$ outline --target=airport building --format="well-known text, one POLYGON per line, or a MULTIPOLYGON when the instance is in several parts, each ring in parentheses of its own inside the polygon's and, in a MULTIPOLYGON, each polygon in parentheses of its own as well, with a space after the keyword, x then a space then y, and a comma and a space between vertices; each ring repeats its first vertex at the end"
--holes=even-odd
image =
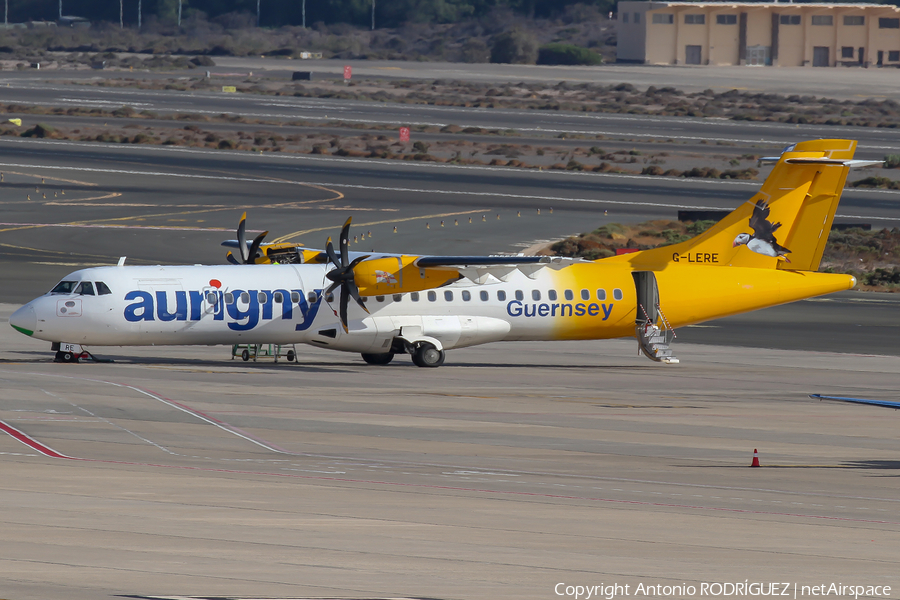
POLYGON ((633 1, 623 0, 618 3, 617 61, 643 64, 791 66, 900 66, 900 8, 892 5, 836 3, 752 3, 633 1))

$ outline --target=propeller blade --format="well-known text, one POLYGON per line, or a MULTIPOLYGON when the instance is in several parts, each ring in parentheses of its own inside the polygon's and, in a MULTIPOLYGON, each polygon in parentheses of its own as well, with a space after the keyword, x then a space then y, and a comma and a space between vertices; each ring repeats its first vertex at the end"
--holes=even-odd
POLYGON ((260 245, 263 240, 268 233, 268 231, 264 231, 255 238, 252 243, 249 250, 247 259, 244 261, 248 264, 255 264, 255 263, 260 245))
POLYGON ((336 281, 330 285, 323 293, 323 296, 327 296, 332 293, 337 287, 341 285, 341 281, 336 281))
POLYGON ((229 251, 226 256, 226 260, 227 259, 229 263, 237 265, 242 264, 234 257, 233 253, 229 251))
POLYGON ((325 250, 327 255, 329 259, 336 268, 342 267, 335 253, 331 237, 328 237, 325 250))
POLYGON ((349 264, 348 252, 349 238, 349 231, 352 217, 349 217, 342 228, 339 243, 340 241, 341 266, 346 268, 349 264))
POLYGON ((349 281, 345 284, 348 289, 350 295, 364 311, 368 314, 370 313, 366 305, 363 301, 359 294, 358 288, 354 281, 349 281))
POLYGON ((340 305, 339 309, 340 313, 340 319, 345 333, 349 332, 347 323, 348 321, 348 312, 349 294, 348 285, 344 284, 341 288, 340 305))
POLYGON ((248 251, 247 249, 245 232, 246 228, 246 212, 244 212, 239 223, 237 234, 239 249, 242 260, 245 265, 248 261, 248 251))

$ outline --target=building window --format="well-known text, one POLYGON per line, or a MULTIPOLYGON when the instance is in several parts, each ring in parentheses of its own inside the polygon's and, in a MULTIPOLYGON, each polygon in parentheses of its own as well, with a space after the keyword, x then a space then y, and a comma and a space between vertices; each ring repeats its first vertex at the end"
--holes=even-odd
POLYGON ((863 26, 865 23, 865 16, 843 16, 843 25, 848 26, 863 26))
POLYGON ((634 24, 639 24, 640 22, 640 13, 636 12, 634 13, 633 14, 633 20, 634 24))
POLYGON ((810 23, 814 26, 833 26, 833 15, 813 15, 810 23))
POLYGON ((729 14, 724 15, 716 15, 716 23, 719 25, 732 25, 737 24, 737 15, 729 14))
POLYGON ((652 24, 674 24, 674 15, 667 13, 663 13, 661 14, 652 14, 652 24))
POLYGON ((900 18, 879 18, 879 28, 884 29, 900 29, 900 18))
POLYGON ((626 12, 622 14, 622 23, 626 23, 625 24, 629 23, 629 13, 626 12))
POLYGON ((801 25, 801 15, 780 15, 779 21, 781 25, 801 25))
POLYGON ((841 47, 841 55, 842 59, 854 59, 854 47, 841 47))
POLYGON ((705 14, 686 14, 684 18, 684 24, 705 24, 705 14))
POLYGON ((900 51, 889 51, 888 54, 888 61, 891 62, 896 62, 900 61, 900 51))

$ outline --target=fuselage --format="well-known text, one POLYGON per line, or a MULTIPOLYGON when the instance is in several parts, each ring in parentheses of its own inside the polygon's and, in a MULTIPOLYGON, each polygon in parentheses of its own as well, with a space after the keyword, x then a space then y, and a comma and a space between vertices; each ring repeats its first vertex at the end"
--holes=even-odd
MULTIPOLYGON (((92 346, 253 344, 308 344, 338 350, 368 353, 386 352, 404 327, 440 341, 444 349, 508 340, 602 339, 632 336, 639 310, 632 268, 628 263, 599 261, 573 265, 560 270, 542 269, 529 276, 514 269, 501 280, 489 275, 483 284, 464 279, 436 289, 365 298, 368 315, 351 301, 346 333, 337 315, 337 299, 323 294, 330 265, 124 266, 88 268, 69 274, 54 290, 21 307, 9 320, 18 331, 39 339, 92 346)), ((673 327, 851 287, 848 276, 735 268, 726 269, 682 264, 657 272, 661 305, 673 327)))

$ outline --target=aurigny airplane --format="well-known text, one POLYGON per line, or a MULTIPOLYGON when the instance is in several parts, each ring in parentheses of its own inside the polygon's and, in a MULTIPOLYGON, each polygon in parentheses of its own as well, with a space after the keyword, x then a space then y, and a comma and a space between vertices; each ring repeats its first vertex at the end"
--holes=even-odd
MULTIPOLYGON (((768 161, 776 164, 758 193, 704 233, 683 243, 592 261, 544 257, 454 257, 350 253, 348 247, 350 219, 341 231, 338 255, 329 239, 324 252, 297 248, 295 264, 198 266, 123 266, 89 268, 70 273, 49 292, 18 309, 8 321, 20 333, 51 342, 58 361, 76 362, 83 346, 206 345, 256 343, 287 344, 303 343, 327 349, 360 353, 368 364, 385 365, 398 353, 408 353, 418 367, 440 367, 447 350, 498 341, 607 339, 635 336, 644 355, 658 362, 677 362, 666 343, 672 328, 852 288, 857 281, 850 275, 816 273, 849 169, 878 163, 854 160, 855 140, 816 140, 798 143, 768 161)), ((248 249, 241 233, 239 247, 244 262, 257 262, 262 235, 248 249)))

